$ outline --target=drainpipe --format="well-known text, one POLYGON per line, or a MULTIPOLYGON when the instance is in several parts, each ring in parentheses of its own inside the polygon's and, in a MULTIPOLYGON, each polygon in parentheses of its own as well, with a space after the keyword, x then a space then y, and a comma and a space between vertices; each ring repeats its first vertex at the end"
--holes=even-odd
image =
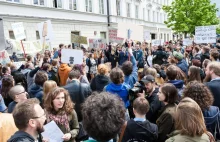
POLYGON ((109 0, 107 0, 107 15, 108 27, 110 27, 110 21, 109 8, 109 0))

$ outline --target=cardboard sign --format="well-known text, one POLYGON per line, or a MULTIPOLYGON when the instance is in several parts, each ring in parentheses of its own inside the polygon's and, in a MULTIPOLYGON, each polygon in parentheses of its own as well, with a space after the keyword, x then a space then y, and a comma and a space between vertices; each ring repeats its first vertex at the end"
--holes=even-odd
POLYGON ((117 29, 109 29, 109 42, 114 43, 118 43, 119 44, 123 43, 124 39, 125 38, 121 38, 117 36, 117 29))
POLYGON ((13 62, 13 63, 16 67, 18 69, 21 67, 24 62, 13 62))
POLYGON ((199 26, 195 28, 195 43, 216 43, 216 26, 212 25, 213 26, 199 26))
POLYGON ((192 44, 193 40, 186 38, 188 39, 183 39, 183 45, 188 46, 193 44, 193 42, 192 44))
POLYGON ((151 40, 151 36, 150 32, 146 31, 144 33, 144 40, 151 40))
POLYGON ((92 48, 101 48, 99 49, 103 48, 106 48, 106 40, 104 39, 89 39, 89 47, 92 48))
POLYGON ((10 59, 8 54, 6 50, 2 50, 1 52, 0 50, 0 63, 3 65, 7 65, 5 64, 10 63, 10 59))
POLYGON ((21 22, 17 23, 15 23, 11 24, 14 34, 16 40, 22 40, 26 38, 26 36, 24 30, 23 23, 21 22))
POLYGON ((152 46, 158 46, 162 44, 161 41, 162 40, 152 40, 152 46))
POLYGON ((73 34, 71 34, 71 42, 74 43, 83 44, 87 44, 87 37, 77 35, 73 34))
POLYGON ((68 49, 62 49, 61 52, 61 61, 62 63, 75 64, 82 64, 83 62, 83 52, 82 50, 68 49))
POLYGON ((54 37, 52 25, 50 20, 44 22, 42 22, 38 24, 37 24, 39 32, 40 37, 42 44, 45 40, 45 42, 50 42, 52 41, 54 37))

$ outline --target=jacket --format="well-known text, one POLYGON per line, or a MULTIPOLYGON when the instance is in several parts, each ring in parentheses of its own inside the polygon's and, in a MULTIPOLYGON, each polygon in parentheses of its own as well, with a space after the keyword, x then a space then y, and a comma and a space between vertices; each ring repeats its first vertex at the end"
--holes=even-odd
POLYGON ((203 115, 204 117, 207 130, 213 134, 214 137, 215 133, 215 128, 217 128, 216 131, 217 132, 216 136, 219 140, 220 138, 220 134, 219 129, 215 126, 219 125, 217 124, 220 123, 220 115, 219 108, 215 106, 210 106, 210 108, 206 110, 203 111, 203 115))
POLYGON ((150 108, 147 114, 146 115, 146 119, 147 119, 152 123, 156 123, 157 118, 159 113, 159 110, 165 105, 161 102, 160 102, 158 97, 157 94, 159 92, 159 88, 155 88, 155 89, 150 96, 146 96, 147 101, 148 100, 150 107, 150 108))
POLYGON ((135 83, 137 82, 138 78, 138 70, 136 62, 134 56, 131 56, 131 61, 133 66, 132 71, 132 72, 129 76, 125 76, 124 78, 124 82, 129 85, 130 85, 131 88, 133 88, 135 83))
POLYGON ((126 127, 122 141, 123 142, 135 141, 142 142, 140 141, 151 142, 156 142, 158 135, 158 129, 156 125, 152 123, 151 124, 148 120, 142 121, 135 121, 132 119, 127 122, 127 127, 126 127))
POLYGON ((184 87, 184 81, 180 80, 170 80, 168 81, 167 82, 167 83, 171 83, 172 84, 177 88, 178 92, 178 96, 181 97, 183 93, 184 87))
POLYGON ((35 98, 39 99, 39 100, 42 105, 43 91, 43 87, 39 85, 35 84, 34 84, 29 88, 28 93, 29 94, 31 98, 35 98))
POLYGON ((11 137, 7 142, 35 142, 35 139, 29 134, 23 131, 18 131, 12 136, 11 137))
POLYGON ((201 54, 201 62, 202 64, 205 59, 210 59, 210 55, 209 52, 205 52, 207 53, 202 54, 204 53, 201 54))
POLYGON ((18 130, 16 126, 15 125, 14 120, 12 114, 6 113, 0 113, 0 142, 5 142, 18 130))
MULTIPOLYGON (((108 61, 108 59, 105 55, 104 59, 104 63, 107 63, 108 61)), ((98 58, 98 65, 101 64, 101 60, 102 62, 101 58, 98 58)))
POLYGON ((179 130, 176 130, 170 134, 170 138, 165 141, 166 142, 210 142, 209 137, 208 135, 204 133, 202 136, 198 136, 192 137, 185 135, 181 135, 179 130))
POLYGON ((185 74, 186 76, 188 73, 188 66, 185 60, 186 59, 183 59, 176 64, 185 74))
POLYGON ((220 86, 219 88, 220 84, 220 79, 215 79, 217 80, 211 80, 211 81, 206 83, 206 85, 210 90, 211 91, 214 98, 213 106, 218 106, 216 107, 220 108, 220 100, 219 102, 220 98, 219 91, 220 93, 220 86))
POLYGON ((93 78, 91 82, 90 86, 93 92, 94 91, 101 91, 99 92, 103 91, 104 87, 110 83, 110 81, 109 77, 108 77, 104 75, 99 75, 99 74, 93 78))
POLYGON ((137 65, 139 68, 143 68, 144 66, 143 52, 140 48, 139 50, 134 51, 133 54, 135 58, 138 63, 137 65))
POLYGON ((166 52, 161 49, 156 49, 158 50, 154 52, 153 55, 154 56, 153 59, 153 64, 156 64, 161 65, 165 62, 164 61, 167 57, 167 56, 166 52))
POLYGON ((8 109, 8 113, 12 113, 14 109, 17 104, 17 102, 13 101, 9 104, 8 109))
POLYGON ((163 142, 168 138, 167 135, 174 131, 175 127, 174 129, 174 114, 176 109, 176 105, 174 104, 170 104, 166 105, 160 112, 160 115, 156 122, 156 123, 158 127, 158 138, 157 142, 163 142))
POLYGON ((50 72, 50 76, 51 74, 50 80, 52 80, 56 82, 59 87, 59 81, 57 71, 58 73, 58 69, 56 67, 52 67, 51 71, 50 72))
POLYGON ((128 52, 124 52, 122 50, 119 54, 119 58, 118 63, 120 66, 126 61, 128 60, 128 52))
POLYGON ((59 68, 58 70, 58 74, 60 83, 60 86, 65 86, 68 78, 69 72, 71 71, 71 67, 67 66, 69 65, 67 64, 62 63, 59 68))
POLYGON ((128 97, 129 89, 131 89, 130 85, 124 83, 122 84, 118 84, 110 83, 110 84, 106 86, 104 90, 111 93, 116 94, 122 99, 124 103, 126 108, 128 108, 128 107, 130 104, 128 97))
POLYGON ((81 109, 81 105, 89 95, 91 95, 92 92, 89 85, 82 83, 81 83, 77 80, 72 80, 70 83, 63 87, 65 89, 68 91, 72 100, 75 104, 75 110, 77 114, 78 120, 80 123, 82 120, 81 109))

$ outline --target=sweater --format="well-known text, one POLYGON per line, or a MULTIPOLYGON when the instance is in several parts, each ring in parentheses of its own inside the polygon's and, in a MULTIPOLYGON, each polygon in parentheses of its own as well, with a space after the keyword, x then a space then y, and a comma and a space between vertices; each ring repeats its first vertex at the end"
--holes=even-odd
POLYGON ((67 66, 69 65, 67 64, 62 63, 59 68, 58 70, 58 74, 60 83, 60 86, 65 86, 68 78, 69 72, 71 71, 71 67, 67 66))

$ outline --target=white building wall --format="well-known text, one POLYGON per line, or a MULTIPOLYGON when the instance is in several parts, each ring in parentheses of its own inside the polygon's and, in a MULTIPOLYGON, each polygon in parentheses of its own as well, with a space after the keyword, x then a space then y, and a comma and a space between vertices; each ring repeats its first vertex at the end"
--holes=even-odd
MULTIPOLYGON (((33 0, 19 0, 23 3, 6 2, 6 0, 0 0, 0 17, 3 17, 4 23, 4 27, 5 37, 9 39, 9 31, 13 29, 11 29, 11 24, 17 22, 23 22, 27 36, 27 40, 36 40, 37 24, 47 20, 51 20, 52 22, 54 33, 54 40, 52 43, 52 47, 57 47, 59 43, 70 44, 71 36, 71 31, 79 31, 81 36, 91 37, 100 37, 100 32, 106 32, 107 39, 108 37, 107 9, 107 0, 104 0, 104 14, 99 14, 99 0, 93 0, 92 6, 93 12, 85 12, 85 0, 77 0, 77 11, 69 10, 69 0, 63 0, 63 9, 53 7, 53 0, 45 0, 45 6, 33 5, 33 0), (96 31, 98 35, 94 36, 94 31, 96 31)), ((111 27, 117 28, 117 23, 121 22, 137 24, 138 25, 142 25, 146 31, 150 31, 151 33, 156 35, 156 38, 161 38, 165 40, 172 39, 172 31, 166 27, 167 26, 163 23, 165 14, 162 10, 162 6, 161 1, 167 4, 168 0, 159 0, 157 4, 156 0, 121 0, 120 6, 121 12, 120 10, 121 15, 117 16, 116 4, 116 0, 109 0, 110 14, 110 22, 111 27), (127 18, 126 4, 127 2, 131 3, 130 11, 131 17, 127 18), (135 5, 139 5, 139 14, 138 19, 135 18, 135 5), (159 19, 158 23, 156 18, 156 22, 154 22, 153 12, 154 10, 157 17, 157 11, 159 14, 159 19), (145 10, 145 18, 143 21, 143 7, 145 10), (148 15, 148 9, 150 13, 148 15), (162 33, 162 37, 160 36, 162 33)), ((170 4, 171 0, 169 0, 170 4)))

